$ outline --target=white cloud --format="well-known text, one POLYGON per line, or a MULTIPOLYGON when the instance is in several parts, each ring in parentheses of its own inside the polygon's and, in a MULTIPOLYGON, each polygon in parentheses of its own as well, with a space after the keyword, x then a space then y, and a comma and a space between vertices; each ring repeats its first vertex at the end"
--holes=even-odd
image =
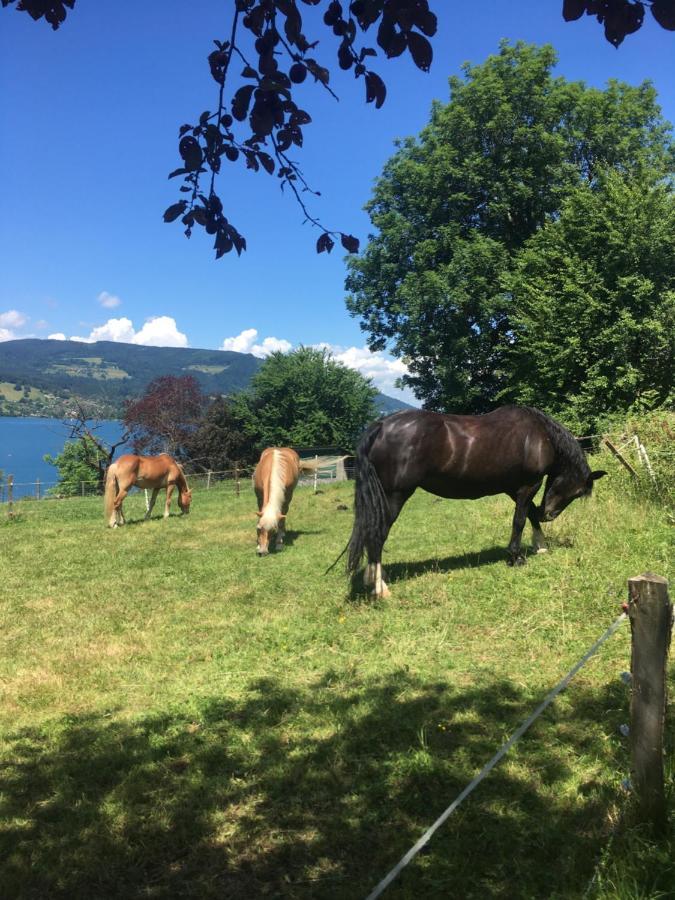
POLYGON ((98 296, 98 301, 102 307, 111 309, 119 306, 122 302, 120 298, 105 291, 103 291, 98 296))
POLYGON ((167 316, 159 316, 148 319, 140 330, 134 336, 132 342, 140 345, 167 347, 188 347, 188 337, 183 333, 179 332, 174 318, 167 316))
POLYGON ((288 352, 293 347, 289 341, 271 336, 264 338, 261 343, 255 343, 259 332, 253 328, 242 330, 239 335, 225 339, 219 349, 243 353, 249 353, 259 358, 264 358, 275 352, 288 352))
MULTIPOLYGON (((93 328, 88 336, 72 336, 70 340, 86 343, 92 343, 96 341, 106 341, 128 343, 140 345, 164 347, 188 347, 188 341, 187 336, 178 330, 175 319, 168 316, 157 316, 147 320, 140 330, 136 331, 132 321, 128 317, 112 318, 102 325, 93 328)), ((58 339, 64 339, 59 335, 58 339)))
POLYGON ((66 336, 64 333, 60 332, 58 333, 53 333, 48 335, 47 339, 50 340, 58 340, 63 341, 67 340, 66 336))
POLYGON ((87 342, 100 341, 106 341, 132 343, 136 333, 131 320, 125 316, 120 318, 112 318, 102 325, 92 329, 87 342))
POLYGON ((366 347, 351 347, 347 348, 322 342, 319 347, 329 350, 335 360, 371 379, 375 387, 381 392, 415 405, 419 403, 410 390, 396 388, 396 381, 408 372, 407 367, 401 360, 394 359, 381 352, 372 352, 366 347))
MULTIPOLYGON (((395 386, 395 382, 408 372, 407 367, 401 360, 396 360, 381 352, 372 352, 366 347, 344 347, 323 342, 315 346, 329 351, 335 360, 371 379, 375 387, 380 391, 415 405, 420 404, 409 389, 400 389, 395 386)), ((219 349, 243 353, 250 353, 262 359, 275 351, 287 352, 293 348, 289 341, 273 337, 267 337, 258 343, 258 332, 254 327, 242 331, 237 336, 226 338, 219 349)))
POLYGON ((12 309, 0 314, 0 326, 5 330, 19 328, 25 324, 28 320, 27 316, 15 309, 12 309))
POLYGON ((0 342, 12 340, 16 337, 11 330, 4 328, 0 327, 0 342))
POLYGON ((49 324, 47 320, 41 319, 36 322, 35 325, 36 328, 43 330, 49 327, 49 324))

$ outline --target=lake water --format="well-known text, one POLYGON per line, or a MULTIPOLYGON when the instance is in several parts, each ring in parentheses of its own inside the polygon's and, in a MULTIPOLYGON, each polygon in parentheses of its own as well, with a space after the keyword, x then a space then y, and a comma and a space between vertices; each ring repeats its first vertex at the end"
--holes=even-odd
MULTIPOLYGON (((16 498, 35 492, 34 482, 39 479, 46 487, 58 481, 58 469, 42 460, 45 454, 57 455, 69 437, 69 430, 62 420, 47 418, 25 417, 0 417, 0 468, 5 476, 13 474, 16 487, 14 493, 16 498)), ((115 420, 98 421, 96 433, 105 444, 118 440, 122 432, 121 422, 115 420)))

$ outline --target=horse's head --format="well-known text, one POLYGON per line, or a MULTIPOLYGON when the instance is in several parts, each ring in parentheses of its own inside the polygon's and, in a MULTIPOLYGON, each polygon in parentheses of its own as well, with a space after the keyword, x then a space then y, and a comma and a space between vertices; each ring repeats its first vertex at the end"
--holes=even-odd
POLYGON ((271 522, 267 519, 263 520, 263 513, 257 512, 259 519, 257 526, 257 552, 258 556, 267 556, 272 548, 272 543, 276 543, 278 528, 279 523, 285 519, 285 515, 280 515, 276 523, 271 522))
POLYGON ((190 507, 192 496, 192 489, 187 489, 179 492, 178 503, 180 509, 182 514, 187 515, 190 511, 190 507))
POLYGON ((537 511, 542 522, 549 522, 554 520, 574 499, 591 496, 594 481, 607 474, 604 470, 592 471, 585 478, 573 473, 567 472, 553 476, 549 475, 546 484, 541 504, 537 511))

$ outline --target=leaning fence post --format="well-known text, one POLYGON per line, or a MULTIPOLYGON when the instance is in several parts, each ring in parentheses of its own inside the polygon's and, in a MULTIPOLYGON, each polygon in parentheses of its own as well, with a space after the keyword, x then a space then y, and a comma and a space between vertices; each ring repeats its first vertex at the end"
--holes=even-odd
POLYGON ((663 747, 666 706, 666 669, 673 619, 673 609, 668 596, 667 580, 650 572, 628 579, 629 597, 628 614, 631 622, 632 644, 631 663, 632 681, 630 729, 633 777, 641 818, 650 822, 660 831, 665 830, 667 819, 664 785, 663 747))

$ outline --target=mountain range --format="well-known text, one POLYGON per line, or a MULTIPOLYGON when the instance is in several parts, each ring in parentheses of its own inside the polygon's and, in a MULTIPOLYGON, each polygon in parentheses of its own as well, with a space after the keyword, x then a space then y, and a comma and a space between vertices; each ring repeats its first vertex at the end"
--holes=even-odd
MULTIPOLYGON (((65 417, 72 407, 72 397, 97 402, 98 415, 113 418, 120 415, 125 400, 141 395, 150 381, 162 375, 194 375, 206 395, 228 395, 246 388, 263 361, 251 354, 229 351, 182 348, 156 347, 104 341, 92 343, 36 339, 21 339, 0 343, 0 415, 35 415, 65 417)), ((378 392, 374 402, 381 415, 409 407, 406 403, 378 392)))

